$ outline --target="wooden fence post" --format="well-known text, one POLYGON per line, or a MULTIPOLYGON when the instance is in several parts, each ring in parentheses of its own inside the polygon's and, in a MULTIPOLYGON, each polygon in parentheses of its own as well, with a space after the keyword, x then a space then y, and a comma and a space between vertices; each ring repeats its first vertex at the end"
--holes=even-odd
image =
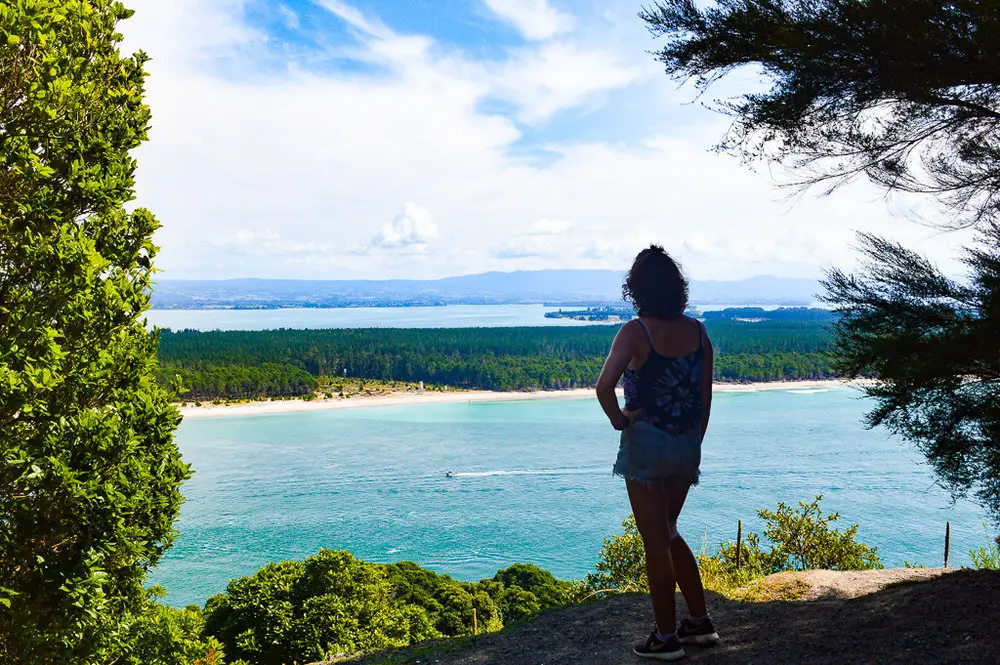
POLYGON ((741 568, 741 554, 742 532, 742 521, 740 518, 738 521, 737 550, 736 553, 736 568, 739 572, 741 568))
POLYGON ((473 623, 474 635, 478 635, 477 616, 477 612, 475 607, 473 607, 473 623))
POLYGON ((950 541, 950 520, 946 524, 945 548, 944 551, 944 567, 947 568, 949 567, 950 541))

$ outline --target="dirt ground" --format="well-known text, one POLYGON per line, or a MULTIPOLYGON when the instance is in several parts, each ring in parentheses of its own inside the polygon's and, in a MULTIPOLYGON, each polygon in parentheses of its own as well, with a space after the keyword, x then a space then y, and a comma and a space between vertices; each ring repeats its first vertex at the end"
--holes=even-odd
MULTIPOLYGON (((708 602, 723 642, 713 648, 687 647, 687 662, 712 664, 871 663, 1000 663, 1000 572, 928 569, 893 570, 840 573, 825 570, 785 575, 800 575, 811 585, 805 600, 740 603, 712 594, 708 602)), ((430 665, 596 665, 644 662, 631 653, 631 646, 644 639, 653 625, 648 595, 623 594, 595 603, 557 609, 486 636, 392 651, 347 661, 355 665, 397 664, 430 665)), ((678 616, 684 616, 679 597, 678 616)))

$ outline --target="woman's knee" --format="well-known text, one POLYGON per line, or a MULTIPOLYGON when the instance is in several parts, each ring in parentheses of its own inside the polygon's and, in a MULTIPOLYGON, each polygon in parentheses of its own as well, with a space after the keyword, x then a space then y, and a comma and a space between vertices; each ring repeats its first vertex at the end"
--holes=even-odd
POLYGON ((646 552, 661 552, 669 549, 670 545, 670 538, 664 533, 655 533, 648 536, 649 537, 643 536, 643 545, 646 552))

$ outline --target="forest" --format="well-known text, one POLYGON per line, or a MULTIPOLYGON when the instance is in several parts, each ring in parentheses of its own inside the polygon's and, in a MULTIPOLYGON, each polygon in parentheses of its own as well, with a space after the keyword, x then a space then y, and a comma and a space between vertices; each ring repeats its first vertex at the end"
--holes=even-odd
MULTIPOLYGON (((617 328, 599 325, 587 327, 423 329, 359 329, 235 331, 159 331, 160 382, 169 387, 183 386, 182 399, 245 399, 306 395, 315 390, 317 377, 344 377, 388 381, 422 382, 455 388, 503 391, 520 390, 555 390, 593 386, 617 328)), ((715 379, 734 382, 833 378, 827 349, 831 336, 823 322, 794 320, 741 321, 712 320, 705 323, 716 350, 715 379)))

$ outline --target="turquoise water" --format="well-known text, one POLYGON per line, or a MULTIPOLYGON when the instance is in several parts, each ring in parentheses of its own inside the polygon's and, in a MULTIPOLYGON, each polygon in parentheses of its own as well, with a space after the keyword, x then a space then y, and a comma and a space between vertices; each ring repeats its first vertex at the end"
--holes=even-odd
MULTIPOLYGON (((178 526, 182 535, 151 578, 167 587, 169 604, 203 603, 210 595, 223 591, 229 578, 250 574, 269 561, 304 558, 322 548, 346 548, 365 560, 384 562, 410 560, 462 580, 479 580, 517 561, 536 563, 563 578, 579 578, 592 569, 605 537, 621 532, 620 522, 629 512, 623 481, 610 474, 618 443, 594 399, 569 399, 418 405, 261 416, 184 421, 177 436, 184 455, 197 472, 185 487, 186 501, 178 526)), ((717 393, 712 425, 704 449, 702 484, 693 490, 679 525, 694 545, 735 538, 737 518, 750 530, 761 526, 753 511, 823 494, 825 508, 861 525, 860 539, 878 547, 885 566, 901 566, 904 561, 940 566, 946 521, 952 521, 952 566, 968 563, 967 549, 985 542, 984 512, 966 501, 953 506, 916 453, 881 431, 865 431, 858 422, 866 407, 852 388, 823 390, 769 390, 747 393, 717 393)))

